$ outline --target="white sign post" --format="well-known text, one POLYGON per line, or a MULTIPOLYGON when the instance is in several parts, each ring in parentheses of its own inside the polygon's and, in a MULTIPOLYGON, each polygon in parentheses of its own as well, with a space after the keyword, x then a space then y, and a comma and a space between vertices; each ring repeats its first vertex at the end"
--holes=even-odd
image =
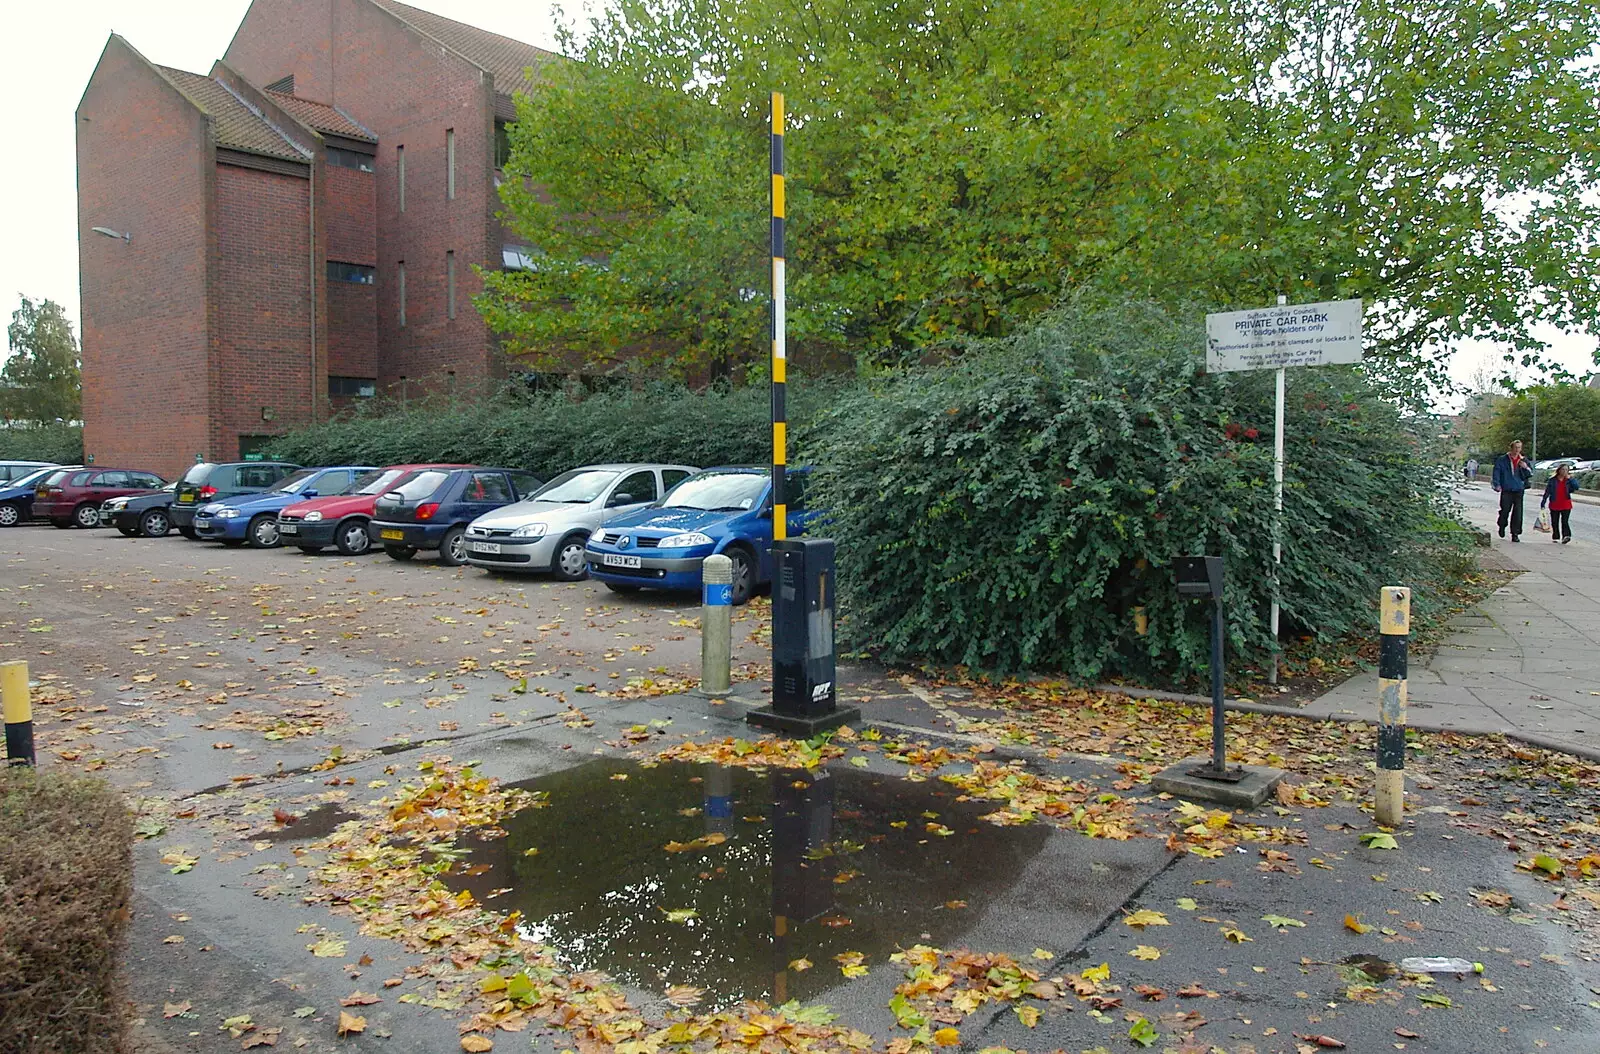
POLYGON ((1268 682, 1277 684, 1279 668, 1280 580, 1284 463, 1285 401, 1285 370, 1289 367, 1358 363, 1362 358, 1362 301, 1358 299, 1290 306, 1281 295, 1277 307, 1207 314, 1206 370, 1210 373, 1275 369, 1276 375, 1274 470, 1273 576, 1270 615, 1273 655, 1268 682))

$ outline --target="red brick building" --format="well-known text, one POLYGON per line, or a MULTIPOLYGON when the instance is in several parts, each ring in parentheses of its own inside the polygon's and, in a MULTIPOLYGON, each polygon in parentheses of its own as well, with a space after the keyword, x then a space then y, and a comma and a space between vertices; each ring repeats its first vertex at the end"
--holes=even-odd
POLYGON ((480 286, 473 267, 498 268, 519 257, 495 218, 498 150, 526 71, 554 58, 549 52, 389 0, 254 0, 223 58, 205 75, 157 66, 119 36, 111 36, 76 111, 85 443, 97 462, 175 473, 197 456, 228 461, 252 453, 269 437, 379 391, 417 393, 490 381, 506 372, 496 342, 470 303, 480 286))

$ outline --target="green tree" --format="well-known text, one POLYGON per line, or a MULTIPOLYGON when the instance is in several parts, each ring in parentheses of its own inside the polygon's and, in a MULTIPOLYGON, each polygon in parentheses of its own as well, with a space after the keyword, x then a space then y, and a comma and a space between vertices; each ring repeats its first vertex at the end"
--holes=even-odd
POLYGON ((1584 325, 1600 310, 1596 207, 1581 192, 1598 178, 1597 65, 1582 60, 1600 37, 1600 13, 1569 0, 1053 0, 1004 6, 975 0, 869 4, 819 0, 798 9, 777 0, 612 0, 544 83, 520 101, 503 197, 512 228, 539 253, 536 270, 489 274, 478 306, 514 352, 660 364, 677 369, 762 360, 766 347, 768 90, 789 92, 790 330, 797 351, 846 349, 875 363, 916 360, 925 348, 965 337, 1006 335, 1072 290, 1095 286, 1172 303, 1255 305, 1280 292, 1298 299, 1365 297, 1372 340, 1403 384, 1434 368, 1447 340, 1462 335, 1507 339, 1532 352, 1529 324, 1584 325))
POLYGON ((0 408, 7 419, 29 422, 75 421, 81 415, 81 363, 78 344, 69 321, 60 305, 49 299, 37 303, 24 295, 8 329, 8 343, 11 353, 0 370, 0 408))
POLYGON ((1540 460, 1558 457, 1600 458, 1600 390, 1581 385, 1549 385, 1530 388, 1515 397, 1500 401, 1486 435, 1495 453, 1506 450, 1512 441, 1521 439, 1529 456, 1536 454, 1540 460), (1538 405, 1538 443, 1536 453, 1533 447, 1533 416, 1535 398, 1538 405))

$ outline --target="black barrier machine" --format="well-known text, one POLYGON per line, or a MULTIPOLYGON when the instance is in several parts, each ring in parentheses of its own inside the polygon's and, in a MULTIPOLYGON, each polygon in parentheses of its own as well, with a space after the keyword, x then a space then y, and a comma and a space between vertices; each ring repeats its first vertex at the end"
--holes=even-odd
POLYGON ((1174 564, 1178 594, 1184 597, 1207 598, 1212 600, 1210 673, 1211 677, 1213 747, 1211 763, 1188 769, 1188 774, 1198 778, 1234 783, 1244 779, 1246 771, 1238 766, 1231 769, 1226 766, 1224 683, 1224 665, 1223 654, 1225 627, 1223 601, 1224 583, 1223 559, 1219 556, 1178 557, 1174 564))
POLYGON ((773 543, 772 638, 774 681, 771 705, 751 711, 746 719, 752 724, 807 738, 860 718, 859 709, 837 707, 836 660, 834 641, 834 620, 836 587, 835 544, 831 539, 803 539, 780 540, 773 543))

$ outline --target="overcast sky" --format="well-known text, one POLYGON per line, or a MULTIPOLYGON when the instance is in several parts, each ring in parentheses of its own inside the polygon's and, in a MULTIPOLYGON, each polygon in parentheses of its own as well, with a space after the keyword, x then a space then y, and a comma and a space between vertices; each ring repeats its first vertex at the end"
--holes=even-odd
MULTIPOLYGON (((14 148, 11 163, 0 168, 0 190, 5 209, 0 257, 0 310, 6 323, 22 295, 59 301, 76 321, 78 304, 73 112, 109 33, 117 31, 154 62, 203 73, 223 54, 249 0, 0 0, 0 104, 4 109, 5 141, 14 148)), ((550 0, 407 0, 413 5, 546 48, 555 48, 555 21, 550 0)), ((1555 344, 1554 359, 1578 376, 1592 371, 1595 340, 1540 333, 1555 344)), ((1465 383, 1481 365, 1500 371, 1499 354, 1493 346, 1477 345, 1461 349, 1452 359, 1452 375, 1465 383)))

